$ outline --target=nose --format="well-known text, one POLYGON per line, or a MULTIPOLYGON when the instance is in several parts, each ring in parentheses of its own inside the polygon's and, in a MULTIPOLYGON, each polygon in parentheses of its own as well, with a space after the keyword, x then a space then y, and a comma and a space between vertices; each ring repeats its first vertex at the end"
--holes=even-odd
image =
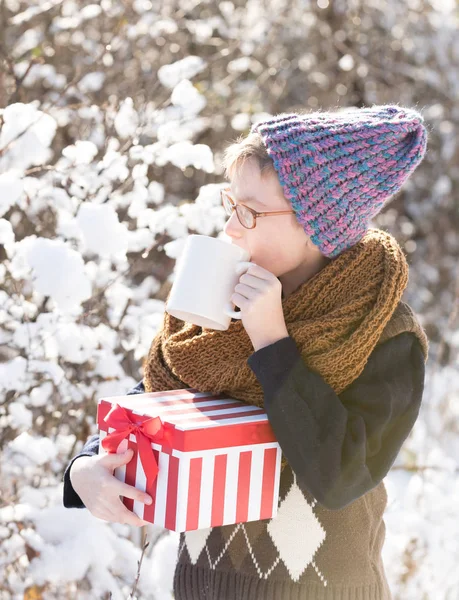
POLYGON ((232 215, 228 219, 224 227, 224 233, 232 238, 240 238, 242 233, 243 227, 240 223, 237 216, 236 211, 233 211, 232 215))

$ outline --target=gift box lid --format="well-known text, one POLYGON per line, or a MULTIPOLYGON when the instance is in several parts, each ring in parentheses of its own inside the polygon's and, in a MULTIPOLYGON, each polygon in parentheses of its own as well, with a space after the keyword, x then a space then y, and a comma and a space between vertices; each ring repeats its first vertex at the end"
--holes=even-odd
POLYGON ((121 407, 132 428, 146 427, 148 421, 159 418, 161 429, 156 436, 149 436, 153 441, 161 445, 163 450, 168 448, 183 451, 197 451, 222 447, 246 445, 260 443, 277 442, 265 410, 230 397, 224 394, 213 394, 209 392, 201 392, 193 388, 182 389, 131 395, 106 397, 98 399, 97 421, 100 429, 107 431, 110 426, 110 412, 116 407, 121 407))

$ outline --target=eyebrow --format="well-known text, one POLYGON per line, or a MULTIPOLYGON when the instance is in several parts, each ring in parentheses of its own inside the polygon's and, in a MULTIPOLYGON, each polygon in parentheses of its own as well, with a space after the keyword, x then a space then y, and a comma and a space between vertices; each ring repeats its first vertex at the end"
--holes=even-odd
MULTIPOLYGON (((253 196, 249 195, 238 199, 240 200, 239 201, 239 202, 246 203, 255 203, 259 205, 264 207, 266 205, 265 204, 253 196)), ((229 189, 230 194, 234 199, 234 194, 231 189, 229 189)))

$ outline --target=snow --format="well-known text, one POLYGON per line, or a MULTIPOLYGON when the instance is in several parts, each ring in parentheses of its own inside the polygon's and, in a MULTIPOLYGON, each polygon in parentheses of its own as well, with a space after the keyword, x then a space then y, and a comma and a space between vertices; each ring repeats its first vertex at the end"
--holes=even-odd
POLYGON ((66 83, 66 78, 64 75, 56 73, 56 68, 52 65, 45 64, 41 65, 35 64, 28 70, 29 65, 25 62, 16 64, 14 70, 17 77, 25 77, 24 84, 28 87, 32 87, 39 82, 45 83, 48 87, 52 87, 58 89, 62 89, 66 83))
POLYGON ((115 128, 118 134, 122 138, 126 138, 134 135, 139 123, 139 119, 134 107, 132 98, 126 98, 121 104, 120 108, 115 118, 114 123, 115 128))
POLYGON ((0 174, 0 216, 2 216, 16 203, 23 193, 23 184, 20 178, 20 173, 19 169, 16 174, 12 168, 8 171, 0 174))
MULTIPOLYGON (((74 0, 41 0, 19 12, 27 3, 5 0, 9 24, 21 30, 11 37, 11 71, 3 83, 0 118, 0 427, 4 436, 1 450, 0 557, 0 599, 32 598, 26 587, 43 585, 42 599, 79 598, 129 598, 142 549, 141 529, 98 519, 87 509, 65 509, 62 504, 62 475, 71 458, 81 451, 84 440, 96 431, 96 399, 126 392, 142 378, 142 363, 163 320, 167 287, 174 279, 176 262, 190 232, 226 238, 222 230, 227 219, 219 199, 220 179, 219 153, 203 141, 217 140, 231 127, 236 134, 272 117, 268 110, 281 101, 288 60, 274 45, 266 57, 270 79, 263 78, 267 68, 254 56, 278 18, 251 1, 243 8, 221 1, 218 14, 199 19, 200 3, 183 1, 178 8, 182 16, 159 14, 161 2, 134 0, 128 17, 122 3, 111 0, 85 4, 74 0), (74 60, 64 71, 56 53, 64 47, 74 60), (127 78, 113 79, 107 66, 118 62, 127 78), (199 51, 206 44, 205 58, 186 54, 186 47, 199 51), (17 94, 12 89, 24 77, 17 94), (134 87, 138 77, 144 89, 134 87)), ((434 240, 429 227, 445 227, 445 207, 453 206, 458 170, 445 168, 457 154, 454 103, 443 101, 459 92, 456 64, 459 50, 453 0, 434 0, 427 19, 438 31, 430 46, 423 39, 413 47, 403 7, 380 11, 381 27, 393 32, 415 64, 396 63, 397 77, 408 76, 434 90, 423 109, 438 135, 438 151, 432 142, 430 160, 436 168, 406 182, 406 220, 397 209, 388 209, 380 223, 416 240, 416 268, 409 271, 413 307, 434 306, 420 316, 447 344, 449 364, 436 364, 437 340, 432 345, 422 409, 414 428, 385 480, 388 496, 383 562, 395 600, 458 599, 459 506, 459 336, 457 323, 445 319, 445 306, 454 306, 452 271, 456 270, 457 235, 453 227, 446 233, 454 252, 436 261, 423 260, 424 251, 434 240), (449 289, 435 296, 442 279, 450 282, 449 289), (426 196, 420 203, 419 185, 426 196)), ((151 543, 143 559, 137 596, 146 600, 172 600, 172 580, 180 536, 149 525, 143 530, 151 543)), ((298 47, 297 63, 314 95, 332 71, 317 62, 316 51, 298 47)), ((340 59, 328 61, 345 76, 366 68, 344 51, 340 59)), ((297 24, 302 37, 326 26, 325 21, 307 11, 297 24)), ((274 4, 285 13, 285 33, 297 17, 283 0, 274 4)), ((374 76, 369 69, 367 102, 373 97, 374 76)), ((412 99, 409 85, 398 90, 412 99)), ((371 2, 366 17, 371 24, 371 2)))
MULTIPOLYGON (((30 461, 38 465, 42 465, 57 456, 57 450, 52 440, 46 438, 33 436, 26 432, 22 432, 11 442, 9 444, 9 448, 13 453, 18 453, 23 456, 27 457, 30 461)), ((15 459, 13 455, 12 460, 15 459)))
POLYGON ((169 162, 182 169, 190 165, 210 173, 214 172, 214 164, 212 151, 206 144, 193 144, 187 141, 183 141, 170 145, 164 154, 164 162, 170 161, 169 162))
POLYGON ((53 391, 53 387, 51 382, 46 382, 41 385, 35 387, 31 390, 30 394, 24 397, 24 401, 31 406, 38 407, 47 405, 53 391))
POLYGON ((18 384, 20 381, 24 382, 27 365, 27 361, 23 356, 18 356, 10 361, 4 363, 0 363, 0 390, 5 391, 16 389, 19 387, 18 384))
POLYGON ((8 408, 10 420, 9 421, 9 425, 15 429, 21 430, 23 429, 27 429, 32 426, 33 414, 30 410, 26 408, 22 402, 16 401, 9 404, 8 408))
POLYGON ((198 91, 187 78, 179 82, 174 88, 171 95, 171 101, 174 105, 182 108, 183 116, 188 118, 196 116, 206 106, 207 102, 204 96, 198 92, 198 91))
MULTIPOLYGON (((78 89, 83 92, 86 93, 92 92, 100 90, 103 86, 105 81, 105 73, 98 71, 86 74, 78 83, 78 89)), ((68 27, 73 28, 77 27, 79 23, 76 19, 70 19, 67 21, 61 20, 61 26, 64 28, 68 27)))
MULTIPOLYGON (((32 235, 20 241, 15 245, 12 261, 12 272, 21 277, 27 270, 27 275, 30 276, 35 290, 44 296, 49 296, 63 312, 79 310, 82 302, 91 296, 91 284, 84 271, 84 262, 81 254, 62 241, 43 238, 32 235)), ((100 207, 93 207, 95 210, 100 207)))
POLYGON ((75 144, 65 147, 62 151, 62 155, 72 161, 76 164, 90 164, 98 152, 98 148, 93 142, 87 141, 78 140, 75 144))
POLYGON ((4 219, 0 219, 0 245, 3 245, 5 248, 5 250, 9 256, 12 254, 13 246, 15 239, 13 228, 10 222, 4 219))
POLYGON ((418 571, 431 574, 428 578, 409 579, 405 585, 398 589, 401 598, 414 598, 418 597, 435 598, 439 589, 444 590, 444 598, 453 598, 459 582, 453 566, 453 556, 457 556, 459 551, 459 522, 456 511, 452 509, 459 502, 459 483, 453 471, 458 462, 451 457, 444 456, 445 461, 438 471, 433 470, 424 474, 392 470, 385 481, 388 494, 388 507, 384 515, 386 527, 386 538, 382 554, 386 570, 394 581, 393 590, 397 581, 405 581, 408 562, 405 552, 408 547, 412 549, 412 558, 418 571))
POLYGON ((83 234, 84 246, 83 254, 96 254, 102 257, 114 256, 118 255, 122 257, 125 256, 128 245, 128 231, 125 225, 119 222, 118 215, 112 206, 106 204, 100 205, 96 205, 88 203, 83 203, 75 219, 83 234))
POLYGON ((206 62, 201 57, 190 55, 185 58, 170 64, 161 66, 158 71, 158 78, 165 87, 172 89, 181 81, 185 79, 190 79, 202 71, 206 68, 206 62))
POLYGON ((8 147, 8 152, 0 155, 0 173, 5 173, 10 167, 19 170, 26 169, 31 166, 46 163, 52 158, 52 152, 49 147, 56 133, 57 123, 52 117, 40 110, 33 104, 14 103, 0 110, 0 115, 3 119, 3 125, 0 131, 0 152, 8 147))

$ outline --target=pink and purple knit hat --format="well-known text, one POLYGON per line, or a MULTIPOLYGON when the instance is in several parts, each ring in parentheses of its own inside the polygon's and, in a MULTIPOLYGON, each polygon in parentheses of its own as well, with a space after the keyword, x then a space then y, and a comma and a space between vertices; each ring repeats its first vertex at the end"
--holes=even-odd
POLYGON ((370 226, 370 220, 379 213, 385 202, 397 192, 422 160, 426 151, 427 133, 423 116, 414 109, 390 105, 375 105, 371 108, 345 109, 339 112, 316 112, 308 114, 284 113, 253 125, 250 132, 260 134, 268 153, 272 159, 286 198, 291 202, 296 217, 306 233, 325 256, 333 258, 360 241, 370 226))

